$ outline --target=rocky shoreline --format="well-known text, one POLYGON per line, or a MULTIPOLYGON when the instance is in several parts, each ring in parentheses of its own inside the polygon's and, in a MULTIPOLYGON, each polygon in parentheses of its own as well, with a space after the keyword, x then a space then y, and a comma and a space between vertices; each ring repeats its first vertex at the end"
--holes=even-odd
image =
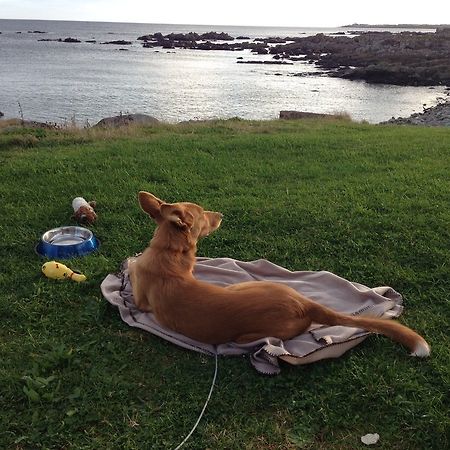
MULTIPOLYGON (((245 50, 269 57, 262 63, 287 63, 301 61, 316 65, 325 75, 353 80, 363 80, 370 83, 381 83, 411 86, 428 86, 439 85, 450 86, 450 28, 438 28, 435 32, 405 31, 401 32, 348 30, 340 32, 327 34, 322 33, 311 36, 249 38, 245 36, 234 37, 226 33, 213 31, 201 34, 195 32, 183 33, 172 33, 164 35, 160 32, 139 36, 135 41, 119 40, 98 43, 105 44, 128 46, 138 43, 149 49, 168 49, 215 50, 241 52, 245 50)), ((81 43, 79 39, 69 37, 56 39, 39 39, 39 41, 54 41, 66 43, 81 43)), ((237 63, 246 64, 241 56, 237 63)), ((97 40, 93 39, 85 42, 96 44, 97 40)))
MULTIPOLYGON (((272 56, 272 60, 263 62, 276 61, 282 62, 304 61, 318 66, 330 76, 376 83, 419 86, 450 85, 450 28, 438 28, 435 33, 415 32, 407 32, 351 31, 302 37, 283 37, 256 38, 251 41, 236 39, 228 34, 211 32, 200 35, 196 33, 173 33, 166 35, 156 33, 138 37, 145 48, 161 47, 167 49, 221 50, 236 51, 249 50, 256 54, 272 56)), ((248 62, 239 57, 241 64, 248 62)))
MULTIPOLYGON (((342 32, 309 36, 249 38, 247 35, 234 37, 227 33, 213 31, 201 34, 195 32, 162 34, 161 32, 140 36, 134 41, 120 39, 102 42, 92 39, 84 42, 92 44, 106 44, 124 46, 140 45, 157 52, 160 48, 167 49, 215 50, 241 52, 248 50, 235 59, 238 64, 288 65, 295 66, 295 62, 305 62, 316 66, 312 72, 303 70, 296 73, 289 72, 288 76, 328 76, 369 82, 413 86, 447 86, 447 100, 442 99, 438 105, 407 117, 392 118, 382 124, 405 124, 439 126, 450 126, 450 27, 442 27, 433 32, 402 31, 404 32, 347 30, 342 32), (264 57, 247 59, 250 52, 264 57)), ((38 41, 53 41, 71 44, 81 44, 81 40, 71 37, 54 39, 45 38, 38 41)), ((40 34, 45 32, 29 31, 34 34, 40 34)))
POLYGON ((426 108, 420 113, 415 113, 408 117, 391 118, 387 121, 380 123, 383 124, 406 125, 437 126, 450 127, 450 100, 448 100, 432 107, 426 108))
MULTIPOLYGON (((404 117, 392 118, 386 121, 380 122, 379 125, 412 125, 429 126, 450 127, 450 100, 440 102, 437 106, 426 108, 420 113, 415 113, 408 117, 404 117)), ((92 127, 102 127, 100 128, 116 127, 132 125, 152 125, 161 123, 159 120, 152 116, 144 114, 122 114, 118 116, 109 117, 102 119, 92 127)), ((336 114, 322 114, 303 111, 280 111, 279 119, 284 120, 296 120, 300 119, 338 117, 336 114)), ((8 121, 12 127, 22 126, 30 128, 39 128, 58 129, 65 127, 55 123, 15 119, 9 119, 8 121)), ((342 117, 346 118, 351 121, 350 116, 344 114, 342 117)), ((0 119, 3 115, 0 111, 0 119)))

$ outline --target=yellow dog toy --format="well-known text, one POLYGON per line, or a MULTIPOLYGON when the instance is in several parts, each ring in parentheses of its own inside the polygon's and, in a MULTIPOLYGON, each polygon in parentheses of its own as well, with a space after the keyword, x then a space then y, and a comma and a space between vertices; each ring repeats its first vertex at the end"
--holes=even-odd
POLYGON ((63 264, 55 261, 51 261, 42 265, 42 271, 47 278, 54 279, 64 279, 66 278, 71 279, 77 282, 81 282, 86 280, 86 276, 80 273, 72 271, 72 270, 63 264))

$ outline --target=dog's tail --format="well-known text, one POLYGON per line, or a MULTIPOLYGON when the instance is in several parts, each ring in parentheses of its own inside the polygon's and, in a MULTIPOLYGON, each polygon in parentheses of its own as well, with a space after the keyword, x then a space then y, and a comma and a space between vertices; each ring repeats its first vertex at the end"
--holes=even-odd
POLYGON ((411 329, 395 321, 387 319, 381 319, 366 317, 358 317, 341 314, 319 304, 312 302, 310 306, 310 316, 313 322, 325 325, 341 325, 365 329, 365 330, 382 334, 403 345, 411 351, 411 356, 426 357, 430 355, 430 348, 426 341, 418 334, 411 329))

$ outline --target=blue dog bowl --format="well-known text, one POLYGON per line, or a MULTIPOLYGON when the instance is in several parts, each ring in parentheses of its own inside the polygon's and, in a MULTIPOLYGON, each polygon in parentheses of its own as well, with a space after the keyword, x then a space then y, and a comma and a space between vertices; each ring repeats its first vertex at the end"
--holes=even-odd
POLYGON ((50 230, 43 234, 36 248, 38 254, 49 258, 62 259, 86 255, 96 250, 99 246, 99 242, 92 232, 88 229, 77 226, 65 226, 50 230))

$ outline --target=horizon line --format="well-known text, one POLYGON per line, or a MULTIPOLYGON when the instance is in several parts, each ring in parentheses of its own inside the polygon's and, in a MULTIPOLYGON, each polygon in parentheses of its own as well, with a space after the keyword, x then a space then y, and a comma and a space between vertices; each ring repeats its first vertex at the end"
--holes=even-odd
POLYGON ((25 21, 39 21, 62 22, 72 22, 105 23, 110 23, 115 24, 122 23, 127 24, 150 25, 170 25, 203 26, 233 27, 262 28, 343 28, 348 28, 354 26, 362 26, 383 28, 390 27, 397 27, 401 28, 403 25, 406 29, 408 26, 417 27, 429 27, 430 29, 445 26, 450 26, 449 24, 409 23, 356 23, 332 26, 328 25, 268 25, 243 25, 223 24, 201 23, 160 22, 145 22, 123 21, 109 21, 76 19, 47 19, 25 18, 0 18, 0 20, 25 21))

